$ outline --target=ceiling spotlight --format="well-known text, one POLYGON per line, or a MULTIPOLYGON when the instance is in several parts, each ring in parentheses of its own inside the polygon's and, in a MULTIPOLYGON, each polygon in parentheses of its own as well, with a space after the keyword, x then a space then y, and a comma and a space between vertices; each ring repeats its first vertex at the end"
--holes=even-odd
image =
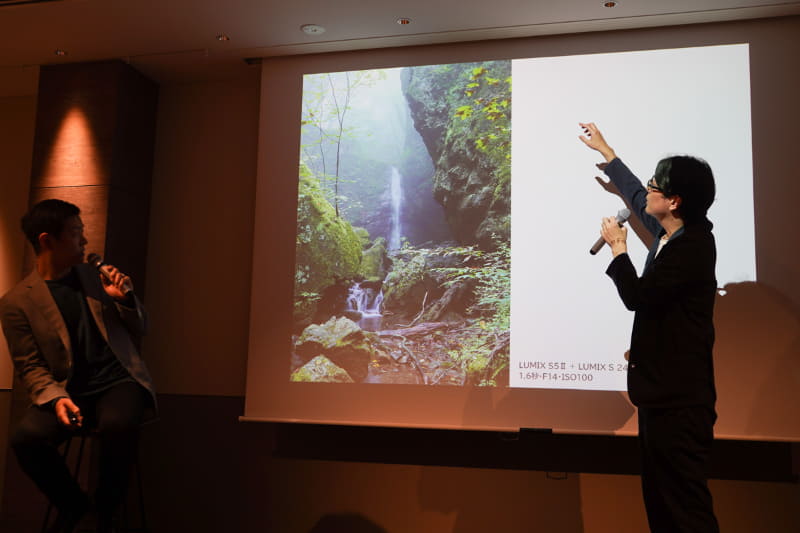
POLYGON ((618 4, 618 2, 616 1, 610 0, 603 3, 603 6, 607 8, 612 8, 617 6, 618 4))
POLYGON ((221 42, 230 41, 230 37, 227 34, 221 33, 217 35, 216 34, 216 39, 221 42))
POLYGON ((400 18, 398 18, 396 22, 400 25, 407 25, 411 23, 411 19, 410 18, 402 17, 400 18))
POLYGON ((54 51, 54 55, 61 57, 62 56, 66 56, 67 54, 68 53, 64 50, 62 49, 57 49, 54 51))
POLYGON ((315 24, 306 24, 299 27, 303 32, 309 35, 318 35, 323 33, 327 30, 323 27, 315 24))

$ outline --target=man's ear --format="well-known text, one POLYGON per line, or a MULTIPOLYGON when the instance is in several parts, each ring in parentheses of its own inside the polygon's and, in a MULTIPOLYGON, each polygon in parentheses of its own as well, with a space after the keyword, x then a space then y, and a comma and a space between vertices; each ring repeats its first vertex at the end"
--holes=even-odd
POLYGON ((669 197, 670 203, 669 208, 672 212, 673 211, 677 210, 680 206, 682 202, 682 200, 680 196, 676 195, 673 196, 669 197))
POLYGON ((39 247, 41 251, 48 250, 52 249, 53 241, 53 236, 46 232, 42 232, 44 233, 39 234, 37 240, 38 238, 39 247))

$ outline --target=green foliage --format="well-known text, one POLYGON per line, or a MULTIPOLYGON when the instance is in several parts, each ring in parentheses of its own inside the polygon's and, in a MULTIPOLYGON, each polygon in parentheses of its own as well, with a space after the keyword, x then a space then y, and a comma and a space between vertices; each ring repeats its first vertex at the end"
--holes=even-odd
POLYGON ((434 269, 446 275, 449 284, 459 281, 472 280, 476 282, 476 301, 470 310, 483 318, 478 324, 480 328, 490 332, 499 333, 510 329, 510 292, 511 288, 510 255, 510 246, 507 241, 496 239, 496 251, 486 252, 479 250, 472 246, 467 247, 451 248, 449 253, 457 254, 465 260, 463 266, 434 269), (475 258, 479 261, 469 261, 475 258))
POLYGON ((421 281, 427 273, 439 274, 435 278, 445 280, 443 285, 448 286, 460 282, 474 282, 474 305, 468 310, 473 317, 467 321, 467 326, 461 329, 447 352, 452 364, 462 369, 466 374, 469 383, 480 386, 497 386, 497 375, 508 367, 508 350, 496 350, 501 339, 507 339, 510 325, 510 247, 507 241, 495 238, 495 251, 488 252, 473 246, 455 246, 431 248, 416 248, 405 243, 394 259, 394 267, 384 285, 385 301, 405 294, 421 281), (429 264, 455 264, 459 266, 430 268, 429 264), (450 261, 441 261, 436 258, 446 259, 450 261))
POLYGON ((362 244, 362 248, 368 248, 370 245, 370 236, 368 230, 362 227, 353 227, 354 231, 359 238, 362 244))
POLYGON ((456 117, 464 120, 472 116, 473 111, 473 107, 470 105, 465 105, 457 108, 455 114, 456 117))
POLYGON ((296 239, 296 264, 294 284, 296 318, 306 317, 312 312, 319 295, 339 279, 351 279, 358 275, 362 254, 362 242, 353 227, 346 221, 335 215, 334 209, 324 196, 318 179, 313 176, 305 165, 301 165, 298 192, 297 228, 296 239))
POLYGON ((455 267, 436 267, 430 271, 443 274, 446 279, 444 285, 448 286, 460 281, 476 281, 475 295, 477 299, 469 311, 480 317, 477 327, 488 332, 497 333, 508 331, 510 326, 511 254, 510 243, 496 237, 494 251, 488 252, 473 246, 455 246, 432 248, 416 248, 405 243, 399 253, 394 259, 394 266, 384 285, 385 295, 394 292, 403 294, 414 284, 421 281, 426 271, 427 259, 435 256, 457 258, 461 266, 455 267))
POLYGON ((469 103, 458 107, 453 116, 462 120, 472 119, 477 122, 471 128, 477 135, 474 142, 475 148, 488 156, 495 168, 495 176, 497 183, 494 192, 495 201, 510 194, 511 131, 511 75, 502 78, 491 76, 492 70, 498 68, 496 63, 486 63, 471 70, 468 82, 464 85, 463 94, 470 99, 469 103))
POLYGON ((509 359, 507 351, 492 355, 498 336, 483 329, 478 323, 469 328, 461 331, 459 338, 459 348, 447 351, 449 356, 453 362, 463 369, 466 374, 468 383, 473 385, 497 387, 496 378, 501 371, 508 367, 509 359))

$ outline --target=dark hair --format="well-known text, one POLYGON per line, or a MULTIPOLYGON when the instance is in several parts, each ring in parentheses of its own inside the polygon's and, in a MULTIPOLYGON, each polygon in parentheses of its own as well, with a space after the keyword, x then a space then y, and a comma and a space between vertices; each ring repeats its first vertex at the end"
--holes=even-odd
POLYGON ((706 161, 690 156, 673 156, 661 160, 657 165, 654 175, 655 184, 660 188, 666 196, 680 196, 681 202, 677 212, 685 224, 697 222, 704 220, 707 212, 715 199, 715 183, 712 170, 706 161))
POLYGON ((59 199, 49 199, 38 202, 21 218, 21 227, 26 237, 33 247, 37 256, 41 251, 38 238, 40 234, 47 233, 56 236, 60 236, 68 219, 80 215, 80 209, 75 205, 59 199))

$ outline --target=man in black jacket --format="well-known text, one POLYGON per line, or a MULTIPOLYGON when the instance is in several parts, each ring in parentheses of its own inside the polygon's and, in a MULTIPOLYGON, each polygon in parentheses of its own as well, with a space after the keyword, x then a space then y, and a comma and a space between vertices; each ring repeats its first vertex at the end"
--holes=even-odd
POLYGON ((602 219, 601 234, 610 247, 614 258, 607 269, 625 306, 635 313, 629 356, 628 389, 631 400, 638 408, 640 441, 642 453, 642 488, 650 528, 653 533, 715 533, 719 531, 706 478, 706 467, 713 439, 716 397, 712 356, 714 338, 713 311, 716 288, 715 270, 716 250, 711 223, 705 216, 715 197, 714 175, 706 162, 687 156, 670 157, 659 162, 654 175, 645 187, 619 159, 593 123, 581 123, 585 135, 579 138, 589 147, 599 152, 607 160, 599 165, 617 187, 645 226, 656 236, 640 278, 627 253, 627 229, 618 225, 614 217, 602 219))
POLYGON ((147 324, 145 309, 133 292, 129 278, 110 265, 106 269, 109 279, 102 278, 97 269, 83 262, 86 240, 79 207, 61 200, 49 199, 38 203, 23 217, 22 227, 36 255, 33 271, 0 299, 0 320, 17 374, 28 392, 31 403, 11 437, 11 444, 21 467, 59 511, 51 531, 62 533, 73 531, 89 508, 89 499, 71 475, 57 446, 83 427, 96 429, 98 448, 98 479, 95 500, 99 532, 112 531, 113 513, 125 497, 129 468, 135 457, 139 426, 146 407, 155 407, 153 382, 138 349, 147 324))

